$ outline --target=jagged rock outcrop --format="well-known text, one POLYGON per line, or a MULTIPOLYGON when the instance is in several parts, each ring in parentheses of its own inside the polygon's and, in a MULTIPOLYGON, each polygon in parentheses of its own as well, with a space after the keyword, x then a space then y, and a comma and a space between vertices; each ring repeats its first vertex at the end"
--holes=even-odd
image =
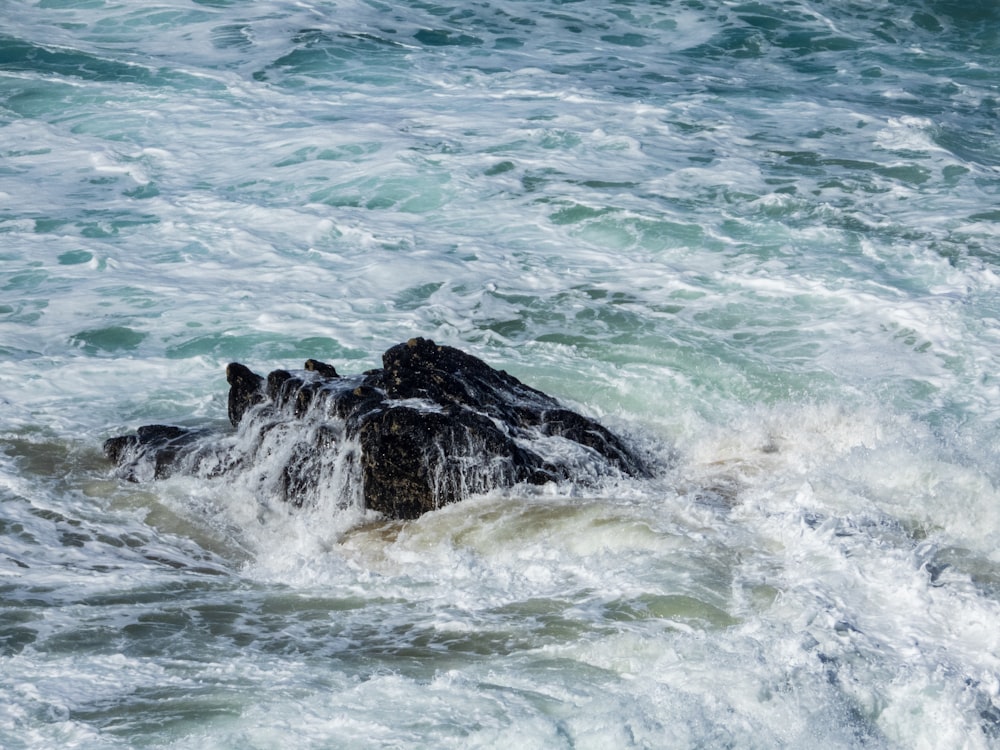
POLYGON ((332 491, 341 505, 356 503, 394 518, 411 518, 473 494, 521 483, 541 484, 551 481, 593 482, 608 475, 648 476, 645 462, 623 440, 598 423, 563 407, 553 398, 455 348, 417 337, 384 352, 383 367, 354 377, 341 377, 332 365, 309 359, 301 371, 274 370, 265 378, 236 362, 227 367, 229 419, 236 431, 230 434, 165 425, 140 426, 136 433, 107 439, 103 449, 122 477, 136 481, 165 477, 177 471, 211 477, 238 472, 254 475, 258 489, 298 506, 332 491))

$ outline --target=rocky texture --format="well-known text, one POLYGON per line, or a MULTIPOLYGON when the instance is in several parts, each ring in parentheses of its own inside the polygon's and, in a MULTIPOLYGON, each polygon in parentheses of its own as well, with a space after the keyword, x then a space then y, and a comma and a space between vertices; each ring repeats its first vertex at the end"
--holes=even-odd
POLYGON ((469 495, 515 484, 570 480, 587 484, 609 475, 646 476, 649 472, 641 458, 620 438, 596 422, 561 406, 555 399, 457 349, 420 338, 389 348, 383 355, 383 367, 354 377, 340 377, 333 366, 309 359, 301 371, 274 370, 265 378, 236 362, 227 367, 229 420, 237 431, 229 435, 164 425, 141 426, 136 433, 107 440, 104 453, 117 465, 120 476, 137 481, 164 477, 176 472, 213 476, 238 472, 252 475, 258 488, 296 505, 333 493, 341 505, 359 502, 392 518, 411 518, 469 495))

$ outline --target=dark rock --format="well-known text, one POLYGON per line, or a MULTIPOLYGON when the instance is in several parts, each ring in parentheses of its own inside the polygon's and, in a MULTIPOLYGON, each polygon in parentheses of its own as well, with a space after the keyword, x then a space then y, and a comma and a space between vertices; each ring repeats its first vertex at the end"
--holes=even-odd
POLYGON ((242 364, 232 362, 226 369, 227 380, 230 385, 230 390, 228 402, 228 413, 230 421, 234 427, 238 424, 246 411, 264 400, 264 395, 263 391, 264 379, 242 364))
POLYGON ((541 484, 556 478, 556 472, 545 471, 543 459, 537 454, 518 445, 512 436, 499 428, 487 417, 467 409, 452 408, 440 411, 430 411, 402 406, 377 411, 361 423, 359 430, 365 502, 367 507, 392 517, 411 518, 445 504, 498 487, 507 487, 522 482, 541 484))
POLYGON ((308 359, 304 364, 304 368, 308 371, 313 371, 326 378, 338 378, 339 376, 335 368, 328 364, 312 359, 308 359))
POLYGON ((119 476, 136 481, 181 472, 209 476, 238 472, 256 472, 256 486, 297 506, 333 491, 338 493, 341 506, 356 503, 394 518, 411 518, 467 496, 521 483, 541 484, 551 481, 594 482, 605 476, 649 476, 645 463, 621 438, 591 419, 563 407, 555 399, 457 349, 418 338, 388 349, 383 356, 383 367, 354 377, 340 377, 332 366, 310 358, 302 371, 275 370, 265 379, 237 362, 227 366, 229 420, 237 430, 235 437, 162 425, 141 427, 135 434, 112 438, 103 445, 107 457, 117 464, 119 476))
POLYGON ((106 441, 103 446, 106 457, 128 470, 122 475, 134 482, 146 477, 136 471, 142 468, 151 469, 152 478, 161 479, 170 475, 179 456, 188 452, 195 441, 205 433, 199 430, 192 430, 171 425, 146 425, 138 428, 135 434, 116 437, 106 441), (149 456, 152 461, 142 461, 149 456))

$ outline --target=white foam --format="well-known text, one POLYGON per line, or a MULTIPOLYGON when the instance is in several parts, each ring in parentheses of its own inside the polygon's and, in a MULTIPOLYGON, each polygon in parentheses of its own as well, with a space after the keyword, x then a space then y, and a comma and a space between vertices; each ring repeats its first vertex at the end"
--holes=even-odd
POLYGON ((4 12, 5 34, 51 52, 6 65, 0 144, 4 286, 0 305, 3 438, 0 575, 18 612, 0 691, 0 742, 20 746, 224 746, 356 742, 439 747, 649 745, 987 747, 994 740, 998 699, 998 367, 994 200, 996 170, 989 158, 991 57, 970 47, 961 28, 925 35, 892 8, 815 10, 800 3, 752 29, 743 10, 493 4, 487 9, 286 2, 146 4, 128 1, 58 8, 14 2, 4 12), (315 356, 351 373, 377 365, 378 352, 415 334, 458 345, 634 437, 664 464, 661 477, 584 492, 569 484, 480 496, 403 525, 374 518, 334 495, 299 511, 261 497, 251 483, 178 478, 136 488, 109 481, 98 442, 152 421, 226 426, 224 364, 236 358, 263 372, 315 356), (208 697, 170 728, 149 728, 164 715, 141 697, 161 686, 208 697), (859 49, 792 51, 783 32, 854 40, 859 49), (175 639, 145 639, 124 629, 148 616, 176 624, 175 639), (117 632, 124 651, 114 656, 79 634, 80 621, 117 632), (414 35, 430 30, 481 41, 435 47, 414 35), (135 738, 112 733, 116 710, 135 712, 135 738), (879 19, 893 22, 898 44, 872 35, 879 19), (134 70, 132 82, 101 70, 134 70))

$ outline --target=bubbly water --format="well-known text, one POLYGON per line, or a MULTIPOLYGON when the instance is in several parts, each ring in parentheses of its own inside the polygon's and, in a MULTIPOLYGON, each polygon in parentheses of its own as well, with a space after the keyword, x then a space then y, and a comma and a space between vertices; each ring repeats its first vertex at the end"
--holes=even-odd
POLYGON ((730 2, 725 0, 502 0, 453 5, 424 0, 4 0, 0 45, 0 747, 409 748, 809 747, 982 748, 1000 745, 1000 130, 1000 7, 992 0, 730 2), (257 496, 246 482, 176 477, 147 485, 115 480, 100 442, 142 424, 225 425, 225 363, 236 360, 262 372, 319 358, 350 374, 376 366, 384 348, 417 335, 462 348, 608 425, 658 459, 656 477, 584 489, 570 483, 480 495, 409 522, 390 522, 326 496, 299 511, 257 496))

